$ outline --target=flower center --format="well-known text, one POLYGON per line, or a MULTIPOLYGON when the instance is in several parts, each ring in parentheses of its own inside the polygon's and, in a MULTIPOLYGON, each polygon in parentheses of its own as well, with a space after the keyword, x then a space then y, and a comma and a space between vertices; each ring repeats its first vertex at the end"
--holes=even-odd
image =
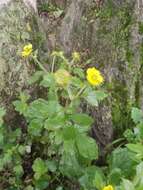
POLYGON ((96 80, 97 79, 96 75, 93 75, 91 76, 92 80, 96 80))

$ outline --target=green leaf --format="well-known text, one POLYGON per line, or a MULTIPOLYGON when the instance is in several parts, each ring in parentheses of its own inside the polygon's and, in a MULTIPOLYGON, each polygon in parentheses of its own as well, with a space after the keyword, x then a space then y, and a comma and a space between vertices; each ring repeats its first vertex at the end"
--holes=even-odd
POLYGON ((124 179, 123 180, 123 186, 124 190, 135 190, 133 183, 131 181, 124 179))
POLYGON ((142 177, 143 175, 143 162, 141 162, 138 166, 137 164, 136 171, 136 175, 140 177, 142 177))
POLYGON ((45 122, 44 127, 45 129, 52 130, 56 130, 60 128, 65 125, 65 118, 64 113, 60 112, 57 116, 48 118, 45 122))
POLYGON ((11 163, 12 159, 12 157, 13 153, 11 149, 7 150, 7 153, 4 154, 3 159, 3 165, 7 165, 7 164, 11 163))
POLYGON ((87 96, 86 95, 85 99, 91 106, 98 106, 98 103, 95 92, 94 91, 90 91, 92 92, 89 92, 87 96))
POLYGON ((78 76, 82 79, 86 78, 85 77, 83 69, 79 68, 74 68, 73 73, 78 76))
MULTIPOLYGON (((137 164, 136 171, 136 175, 134 181, 135 186, 136 185, 141 183, 140 182, 142 183, 143 181, 143 162, 141 162, 138 166, 137 164)), ((143 184, 142 184, 142 185, 143 185, 143 184)))
POLYGON ((21 130, 22 129, 18 128, 15 130, 11 131, 10 135, 9 133, 10 138, 9 139, 9 143, 14 143, 19 139, 21 138, 21 130))
POLYGON ((37 187, 33 190, 43 190, 47 189, 47 188, 49 184, 49 178, 50 180, 49 176, 43 176, 45 177, 42 176, 41 178, 37 180, 37 178, 35 182, 35 187, 37 187))
POLYGON ((115 168, 112 170, 111 171, 109 175, 109 180, 110 184, 112 184, 116 185, 120 184, 120 182, 122 177, 122 173, 121 169, 117 168, 115 168))
POLYGON ((127 144, 126 147, 130 150, 136 153, 143 153, 143 145, 139 143, 135 144, 127 144))
POLYGON ((86 189, 89 188, 90 184, 89 178, 87 174, 86 174, 81 177, 79 179, 80 186, 84 188, 82 189, 86 189))
POLYGON ((100 172, 96 171, 95 176, 93 182, 93 186, 97 188, 98 189, 102 189, 104 186, 105 185, 103 177, 100 172))
POLYGON ((135 190, 143 190, 143 184, 139 185, 138 188, 137 186, 135 190))
POLYGON ((72 177, 78 177, 82 175, 83 169, 80 165, 77 159, 75 154, 71 153, 70 154, 70 150, 67 154, 67 152, 63 152, 65 153, 63 154, 60 162, 60 168, 59 166, 60 171, 63 175, 68 177, 72 179, 74 178, 72 177))
POLYGON ((20 165, 16 165, 13 169, 16 175, 16 176, 21 177, 24 173, 23 167, 20 165))
POLYGON ((28 107, 27 104, 20 102, 22 101, 16 100, 18 101, 14 101, 13 104, 15 106, 15 110, 21 114, 24 114, 28 107))
POLYGON ((21 92, 20 95, 20 97, 19 97, 21 101, 26 103, 29 99, 30 98, 29 94, 28 94, 25 92, 21 92))
POLYGON ((96 98, 99 102, 100 101, 104 100, 108 95, 103 91, 99 90, 97 90, 96 92, 95 90, 96 98))
POLYGON ((101 170, 98 168, 94 166, 90 166, 84 169, 84 174, 79 180, 80 184, 83 188, 84 189, 95 189, 95 188, 100 190, 101 188, 102 190, 105 185, 104 180, 105 180, 104 177, 102 170, 101 170))
POLYGON ((58 145, 60 145, 63 141, 63 134, 61 130, 56 130, 58 131, 54 131, 54 135, 55 139, 53 140, 55 140, 55 144, 58 145))
POLYGON ((98 106, 98 102, 99 102, 106 98, 107 96, 107 94, 102 91, 93 91, 89 90, 88 92, 88 89, 86 89, 84 99, 85 97, 85 99, 90 105, 94 106, 98 106))
POLYGON ((51 87, 48 89, 48 100, 51 101, 58 101, 57 89, 53 86, 49 86, 51 87))
POLYGON ((67 126, 63 129, 62 134, 63 132, 63 140, 65 141, 70 140, 74 140, 76 137, 77 131, 75 127, 71 126, 67 126))
POLYGON ((47 173, 48 169, 45 163, 41 158, 37 158, 34 162, 34 164, 32 166, 33 171, 35 172, 34 176, 36 180, 39 180, 43 175, 47 173))
POLYGON ((43 128, 43 121, 40 119, 33 119, 30 123, 28 127, 28 133, 33 136, 40 136, 41 134, 41 132, 43 128))
POLYGON ((82 88, 83 86, 83 82, 77 77, 72 77, 72 82, 71 80, 72 85, 78 88, 82 88))
POLYGON ((28 108, 28 106, 27 102, 29 98, 29 95, 25 93, 21 92, 23 93, 20 93, 20 100, 17 100, 13 102, 14 107, 15 105, 15 110, 19 112, 21 114, 25 115, 26 116, 28 108))
POLYGON ((46 163, 47 166, 49 171, 54 172, 56 172, 57 168, 57 162, 54 160, 47 160, 46 163))
POLYGON ((59 112, 63 111, 62 107, 61 107, 57 101, 47 101, 43 99, 38 99, 36 100, 31 103, 27 112, 27 116, 31 119, 37 118, 45 120, 43 119, 45 119, 49 117, 53 117, 53 115, 58 113, 59 112))
POLYGON ((76 138, 76 142, 78 150, 80 155, 89 160, 96 160, 98 157, 98 148, 96 143, 95 140, 87 136, 83 135, 78 135, 76 138))
POLYGON ((72 139, 68 140, 64 140, 63 145, 63 151, 66 153, 70 153, 72 155, 73 153, 74 155, 76 151, 75 140, 75 136, 73 140, 72 139))
POLYGON ((4 167, 4 163, 2 158, 0 158, 0 172, 3 171, 4 167))
POLYGON ((87 65, 91 64, 91 63, 93 60, 94 59, 89 59, 83 64, 87 65))
POLYGON ((36 71, 32 77, 31 76, 28 82, 30 84, 36 83, 36 82, 40 80, 40 77, 41 79, 43 75, 43 71, 36 71))
POLYGON ((36 118, 43 119, 47 118, 49 114, 48 114, 49 112, 48 111, 49 109, 48 102, 42 99, 38 99, 34 101, 30 104, 30 105, 28 109, 28 117, 32 119, 36 118))
POLYGON ((137 124, 136 128, 134 130, 138 129, 136 130, 138 131, 135 135, 139 137, 141 141, 143 138, 143 123, 138 123, 140 124, 137 124))
POLYGON ((87 114, 79 113, 80 114, 76 113, 78 114, 72 114, 70 117, 71 120, 77 124, 83 126, 89 126, 93 123, 93 119, 89 116, 87 114))
POLYGON ((140 122, 143 122, 143 113, 140 109, 133 107, 132 109, 131 116, 133 120, 136 124, 140 122))
POLYGON ((127 144, 126 147, 131 151, 135 153, 136 153, 138 158, 141 159, 143 158, 143 145, 139 143, 135 144, 127 144))
POLYGON ((55 79, 53 74, 49 73, 45 75, 44 75, 43 79, 40 84, 41 86, 46 87, 46 88, 54 85, 55 83, 55 79))
POLYGON ((135 167, 137 163, 136 162, 135 160, 134 162, 135 154, 131 152, 126 148, 116 148, 112 153, 109 160, 109 167, 111 171, 116 168, 119 168, 120 169, 122 173, 122 177, 125 176, 123 177, 128 177, 135 174, 135 167))
POLYGON ((129 142, 133 142, 134 140, 135 135, 131 129, 126 129, 123 135, 124 135, 124 136, 127 140, 129 142))
POLYGON ((18 152, 22 155, 24 155, 26 151, 26 147, 22 145, 19 145, 18 148, 18 152))
POLYGON ((0 134, 0 148, 2 148, 4 143, 4 136, 1 132, 0 134))
POLYGON ((30 185, 28 186, 27 186, 25 190, 34 190, 34 188, 30 185))

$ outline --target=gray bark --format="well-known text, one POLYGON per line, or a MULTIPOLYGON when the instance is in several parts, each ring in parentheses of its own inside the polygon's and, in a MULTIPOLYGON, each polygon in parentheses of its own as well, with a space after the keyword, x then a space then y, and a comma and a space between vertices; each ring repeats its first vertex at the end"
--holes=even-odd
POLYGON ((28 43, 32 42, 33 31, 29 32, 27 26, 27 24, 32 25, 33 16, 35 15, 33 8, 27 7, 25 5, 22 1, 15 0, 13 1, 0 1, 1 2, 0 7, 0 105, 6 107, 8 111, 8 113, 11 109, 11 103, 23 88, 27 88, 27 84, 29 77, 32 73, 33 67, 28 63, 21 57, 21 53, 23 46, 27 44, 28 43))

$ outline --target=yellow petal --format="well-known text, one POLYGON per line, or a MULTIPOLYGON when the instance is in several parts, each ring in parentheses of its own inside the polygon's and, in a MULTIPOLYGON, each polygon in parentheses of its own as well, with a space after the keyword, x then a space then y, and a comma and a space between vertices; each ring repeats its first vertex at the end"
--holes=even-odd
POLYGON ((107 185, 109 186, 106 186, 102 189, 105 190, 114 190, 113 186, 111 185, 107 185))
POLYGON ((103 83, 104 80, 102 75, 101 75, 100 71, 93 67, 94 68, 88 68, 87 71, 87 77, 86 75, 87 80, 91 85, 96 86, 101 85, 99 84, 103 83))

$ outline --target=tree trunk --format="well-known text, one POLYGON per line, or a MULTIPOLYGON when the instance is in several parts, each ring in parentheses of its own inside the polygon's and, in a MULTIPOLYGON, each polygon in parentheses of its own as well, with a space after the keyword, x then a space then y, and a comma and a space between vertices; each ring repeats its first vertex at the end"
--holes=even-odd
MULTIPOLYGON (((35 35, 39 34, 38 28, 38 23, 36 13, 31 6, 27 7, 22 1, 16 0, 8 0, 6 1, 1 1, 0 6, 0 105, 5 107, 8 113, 7 116, 7 120, 11 120, 14 116, 14 111, 12 105, 12 101, 16 99, 19 95, 20 91, 24 89, 28 89, 28 83, 29 77, 32 73, 35 68, 24 59, 22 58, 21 53, 24 46, 29 43, 33 43, 36 47, 36 40, 38 36, 35 35), (35 32, 36 29, 36 34, 35 32)), ((29 0, 24 0, 25 4, 29 0)))

